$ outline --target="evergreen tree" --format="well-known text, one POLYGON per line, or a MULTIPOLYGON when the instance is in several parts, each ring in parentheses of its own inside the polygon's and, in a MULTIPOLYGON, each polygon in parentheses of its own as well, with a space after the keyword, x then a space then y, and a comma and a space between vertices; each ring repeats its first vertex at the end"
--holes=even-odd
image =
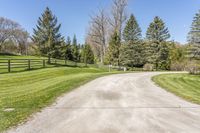
POLYGON ((81 50, 81 44, 78 44, 77 48, 78 50, 78 57, 77 61, 80 62, 81 62, 81 52, 82 48, 81 50))
POLYGON ((165 41, 170 38, 170 34, 169 33, 168 28, 166 28, 165 24, 162 19, 160 19, 157 15, 154 19, 154 21, 150 24, 148 29, 147 30, 146 36, 147 40, 148 40, 152 42, 161 42, 165 41))
POLYGON ((132 14, 130 18, 127 22, 126 26, 124 30, 123 35, 125 42, 121 49, 120 60, 123 65, 130 67, 140 67, 144 65, 144 55, 143 51, 144 47, 142 44, 141 37, 141 30, 134 16, 132 14))
POLYGON ((169 49, 166 42, 170 37, 170 35, 168 30, 169 29, 165 27, 165 23, 158 17, 155 17, 153 22, 150 25, 147 31, 146 36, 148 42, 146 44, 146 48, 145 52, 146 56, 146 59, 148 63, 153 64, 156 69, 156 70, 161 69, 167 69, 168 63, 168 57, 165 56, 169 56, 169 49))
POLYGON ((94 55, 90 45, 86 44, 82 46, 84 47, 83 48, 81 54, 82 52, 82 57, 83 61, 87 67, 87 64, 94 64, 94 55))
POLYGON ((157 67, 162 70, 169 70, 170 68, 170 59, 169 61, 170 57, 169 59, 170 55, 170 50, 168 46, 168 43, 166 42, 162 42, 161 45, 161 49, 159 51, 159 55, 157 67))
POLYGON ((133 14, 130 16, 130 18, 127 22, 123 32, 123 39, 126 41, 124 42, 135 41, 141 40, 142 35, 141 33, 141 29, 138 24, 133 14))
POLYGON ((188 36, 188 40, 191 46, 190 47, 188 50, 189 57, 196 59, 200 59, 200 9, 198 13, 197 12, 193 20, 193 22, 191 28, 191 29, 188 36))
POLYGON ((71 41, 70 37, 67 37, 66 45, 65 54, 65 59, 68 60, 73 60, 72 50, 71 41))
POLYGON ((49 60, 49 64, 50 62, 50 57, 54 57, 56 58, 61 55, 59 54, 61 53, 60 48, 62 44, 63 38, 59 32, 61 25, 62 24, 57 24, 57 18, 56 16, 52 14, 51 10, 47 7, 45 11, 44 12, 40 18, 39 16, 38 24, 34 30, 34 34, 32 37, 33 42, 37 44, 42 55, 48 56, 49 60))
POLYGON ((76 35, 74 35, 72 45, 72 49, 73 61, 77 63, 78 61, 79 52, 77 42, 76 35))
POLYGON ((156 42, 145 42, 146 47, 145 48, 145 54, 147 63, 150 64, 155 65, 153 66, 157 69, 158 68, 159 54, 160 48, 160 44, 156 42))
POLYGON ((120 53, 120 49, 121 45, 120 38, 117 32, 113 32, 115 33, 113 34, 109 43, 109 45, 107 53, 107 57, 108 63, 112 65, 116 65, 118 66, 120 65, 120 61, 119 57, 120 53))

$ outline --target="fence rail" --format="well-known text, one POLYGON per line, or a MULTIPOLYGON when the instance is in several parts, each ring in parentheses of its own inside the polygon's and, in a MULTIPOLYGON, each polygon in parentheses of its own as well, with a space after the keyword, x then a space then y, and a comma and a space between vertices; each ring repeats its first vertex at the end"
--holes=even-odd
POLYGON ((43 68, 51 66, 59 65, 74 66, 83 66, 83 64, 72 62, 74 61, 65 60, 55 59, 51 59, 50 62, 52 63, 48 63, 48 59, 0 59, 0 73, 10 72, 14 71, 25 70, 37 69, 38 68, 43 68))

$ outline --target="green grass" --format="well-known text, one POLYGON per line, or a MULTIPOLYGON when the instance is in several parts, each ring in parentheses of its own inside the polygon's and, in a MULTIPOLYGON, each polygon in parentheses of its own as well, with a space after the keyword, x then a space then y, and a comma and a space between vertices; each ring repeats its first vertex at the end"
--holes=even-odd
POLYGON ((32 56, 19 56, 15 55, 17 56, 13 55, 14 56, 6 55, 0 55, 0 59, 48 59, 46 57, 32 56))
POLYGON ((77 87, 95 78, 105 75, 110 74, 101 69, 93 68, 83 68, 61 67, 57 67, 55 68, 49 68, 31 71, 16 73, 4 74, 0 74, 0 128, 0 132, 3 131, 24 121, 32 114, 39 111, 44 107, 52 103, 56 98, 64 93, 68 92, 77 87), (4 111, 11 108, 15 109, 12 111, 4 111))
POLYGON ((161 87, 165 89, 170 92, 174 93, 174 94, 187 100, 194 103, 199 104, 200 104, 200 76, 198 75, 180 74, 162 74, 164 75, 160 75, 153 77, 153 81, 161 87))
MULTIPOLYGON (((28 68, 28 60, 26 59, 32 59, 31 62, 31 69, 39 69, 43 68, 43 58, 44 60, 45 58, 47 63, 47 58, 46 57, 28 56, 16 56, 0 55, 0 73, 8 73, 8 60, 6 59, 11 59, 11 72, 19 72, 26 71, 28 68), (27 60, 24 60, 25 59, 27 60), (36 60, 33 60, 34 59, 36 60)), ((51 63, 53 64, 48 64, 46 63, 45 67, 48 68, 54 67, 57 66, 62 66, 79 67, 85 67, 85 64, 83 63, 76 63, 72 61, 67 61, 67 63, 66 65, 64 60, 58 60, 57 58, 55 63, 55 59, 51 59, 51 63)), ((93 64, 88 64, 89 67, 98 67, 97 65, 93 64)))

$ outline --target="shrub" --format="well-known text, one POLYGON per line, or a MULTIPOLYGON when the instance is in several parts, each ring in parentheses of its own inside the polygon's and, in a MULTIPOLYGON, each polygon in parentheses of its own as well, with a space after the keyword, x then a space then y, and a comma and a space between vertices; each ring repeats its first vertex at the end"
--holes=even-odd
POLYGON ((198 63, 196 62, 198 61, 189 61, 186 67, 186 70, 191 74, 200 74, 200 67, 198 63))
POLYGON ((186 66, 186 62, 180 62, 176 61, 178 62, 173 62, 170 67, 170 70, 175 71, 184 71, 186 66))
POLYGON ((154 65, 152 64, 145 64, 143 68, 144 71, 153 71, 154 69, 154 65))

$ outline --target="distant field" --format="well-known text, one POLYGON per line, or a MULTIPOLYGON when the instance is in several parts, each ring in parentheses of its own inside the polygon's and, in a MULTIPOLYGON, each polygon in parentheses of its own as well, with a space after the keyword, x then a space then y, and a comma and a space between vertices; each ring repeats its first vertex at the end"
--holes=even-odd
POLYGON ((161 75, 153 77, 153 81, 157 83, 160 86, 168 91, 173 93, 187 100, 195 103, 200 104, 200 76, 198 75, 180 74, 165 74, 161 75))
POLYGON ((49 68, 31 71, 16 73, 4 74, 0 74, 0 84, 1 82, 0 89, 0 132, 5 130, 12 126, 24 121, 27 117, 53 102, 56 98, 62 94, 67 92, 83 84, 100 76, 110 74, 101 69, 93 68, 83 68, 61 67, 57 67, 55 68, 49 68))

